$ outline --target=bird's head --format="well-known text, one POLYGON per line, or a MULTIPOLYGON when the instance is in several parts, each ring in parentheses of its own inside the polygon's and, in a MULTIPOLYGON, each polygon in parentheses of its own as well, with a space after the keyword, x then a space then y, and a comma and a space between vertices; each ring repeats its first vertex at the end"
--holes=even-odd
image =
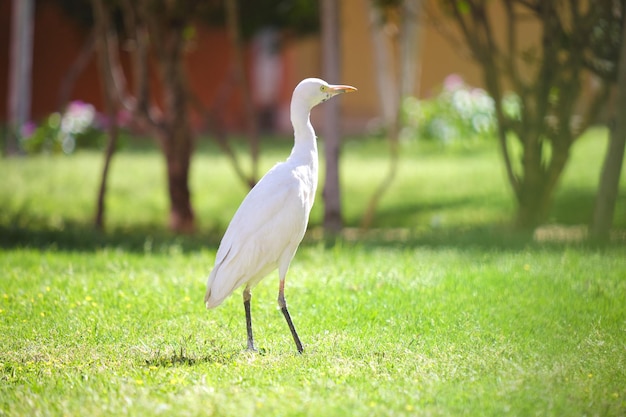
POLYGON ((344 85, 333 85, 329 84, 323 80, 316 78, 307 78, 300 82, 294 90, 292 101, 297 102, 305 102, 309 110, 315 106, 337 95, 344 93, 358 91, 355 87, 344 85))

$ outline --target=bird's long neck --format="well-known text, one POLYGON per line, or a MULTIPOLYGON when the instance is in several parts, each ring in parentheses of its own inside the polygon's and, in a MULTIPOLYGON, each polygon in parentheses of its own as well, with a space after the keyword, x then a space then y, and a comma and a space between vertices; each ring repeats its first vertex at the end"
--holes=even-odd
POLYGON ((294 130, 294 146, 290 158, 301 160, 305 163, 310 163, 317 167, 317 145, 315 133, 312 125, 310 121, 310 108, 305 103, 297 101, 292 101, 291 106, 291 120, 294 130))

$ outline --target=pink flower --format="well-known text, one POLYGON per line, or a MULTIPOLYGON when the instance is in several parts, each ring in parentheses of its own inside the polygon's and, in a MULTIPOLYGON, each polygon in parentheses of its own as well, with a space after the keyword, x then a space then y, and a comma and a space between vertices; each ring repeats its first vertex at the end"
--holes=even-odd
POLYGON ((445 91, 454 91, 464 87, 465 84, 461 76, 457 74, 449 74, 445 79, 443 85, 445 91))
POLYGON ((32 121, 28 121, 22 125, 20 132, 22 137, 26 138, 32 136, 37 128, 37 127, 36 123, 32 121))

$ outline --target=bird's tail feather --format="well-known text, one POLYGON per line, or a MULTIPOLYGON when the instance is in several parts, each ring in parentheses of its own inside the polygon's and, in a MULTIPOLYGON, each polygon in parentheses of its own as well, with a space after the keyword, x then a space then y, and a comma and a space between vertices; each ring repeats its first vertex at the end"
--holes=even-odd
POLYGON ((211 297, 211 289, 209 288, 206 293, 204 299, 205 305, 207 309, 211 309, 216 307, 220 305, 223 301, 225 297, 221 298, 211 297))
POLYGON ((216 283, 215 282, 215 276, 217 272, 218 268, 217 267, 212 270, 207 281, 207 287, 204 299, 204 302, 207 309, 211 309, 216 307, 220 305, 223 301, 230 293, 220 294, 220 290, 218 288, 214 288, 216 283))
POLYGON ((204 299, 204 302, 207 309, 211 309, 217 305, 212 305, 215 304, 211 302, 211 292, 212 284, 214 280, 215 271, 215 267, 211 272, 207 281, 207 287, 204 299))

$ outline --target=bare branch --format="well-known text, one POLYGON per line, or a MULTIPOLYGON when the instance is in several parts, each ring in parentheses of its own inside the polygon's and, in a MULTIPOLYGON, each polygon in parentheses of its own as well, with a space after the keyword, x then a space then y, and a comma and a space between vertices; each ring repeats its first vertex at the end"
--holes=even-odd
POLYGON ((78 77, 84 70, 91 59, 96 49, 96 41, 97 37, 95 28, 90 31, 89 35, 85 40, 81 49, 78 55, 63 78, 60 85, 59 92, 59 97, 57 107, 62 112, 70 99, 72 89, 78 77))
POLYGON ((428 24, 436 30, 453 48, 458 54, 468 58, 472 57, 468 53, 468 47, 465 45, 463 40, 458 38, 449 28, 449 25, 445 24, 440 16, 440 14, 435 11, 435 7, 429 2, 424 2, 423 6, 425 14, 428 18, 426 20, 426 24, 428 24))
POLYGON ((458 7, 458 4, 453 0, 445 0, 446 3, 448 3, 453 12, 455 20, 461 30, 468 45, 476 57, 480 57, 481 53, 480 48, 474 36, 472 36, 472 31, 469 27, 466 21, 458 7))
POLYGON ((250 188, 254 186, 256 182, 254 177, 250 177, 246 175, 238 158, 236 153, 230 145, 225 130, 214 113, 208 110, 194 93, 190 91, 189 95, 192 106, 202 117, 206 125, 213 132, 217 144, 230 160, 237 176, 241 181, 247 184, 250 188))
POLYGON ((515 0, 517 4, 519 4, 536 13, 538 13, 540 5, 540 2, 545 0, 539 0, 535 2, 534 2, 530 0, 515 0))
POLYGON ((514 11, 512 1, 503 1, 505 8, 505 12, 507 20, 507 53, 503 55, 503 60, 515 89, 521 96, 527 94, 528 87, 521 77, 518 67, 518 56, 519 52, 518 48, 517 29, 517 25, 518 19, 514 11))
POLYGON ((226 11, 227 23, 231 42, 234 52, 234 63, 235 75, 240 86, 242 96, 245 110, 246 121, 250 147, 252 164, 252 178, 256 179, 258 175, 259 141, 258 127, 255 113, 250 93, 250 89, 245 69, 243 48, 243 42, 241 34, 241 27, 237 0, 226 0, 226 11))
POLYGON ((128 107, 132 105, 128 102, 132 102, 131 98, 128 95, 127 83, 119 57, 119 45, 117 33, 111 25, 109 17, 105 34, 106 42, 106 47, 104 53, 106 53, 109 66, 110 75, 112 84, 111 85, 113 96, 116 100, 124 106, 128 107))
POLYGON ((124 107, 136 117, 147 123, 152 127, 158 130, 164 130, 163 115, 161 111, 151 99, 149 64, 149 54, 150 36, 146 22, 147 18, 144 8, 145 4, 128 0, 123 0, 121 4, 124 11, 123 15, 126 31, 129 37, 131 59, 134 89, 134 96, 126 90, 125 100, 123 102, 124 107))
POLYGON ((150 94, 148 64, 148 51, 149 37, 143 20, 139 14, 140 13, 135 3, 128 0, 123 0, 122 2, 124 21, 127 33, 129 37, 130 48, 128 48, 132 59, 133 81, 134 86, 135 106, 132 112, 149 115, 150 94))

